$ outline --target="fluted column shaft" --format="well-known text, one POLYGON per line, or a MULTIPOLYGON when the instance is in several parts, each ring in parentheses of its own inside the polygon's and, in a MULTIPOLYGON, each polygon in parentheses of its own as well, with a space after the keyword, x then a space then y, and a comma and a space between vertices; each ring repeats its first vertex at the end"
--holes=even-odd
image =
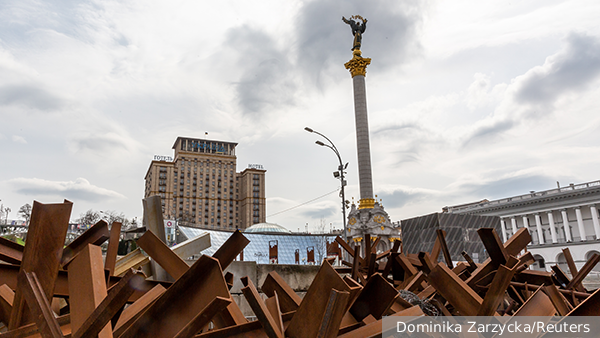
POLYGON ((587 240, 587 236, 584 225, 583 220, 583 219, 580 207, 576 207, 575 209, 577 222, 580 235, 580 241, 585 241, 587 240))
POLYGON ((561 209, 561 213, 563 221, 563 226, 565 234, 566 240, 568 242, 572 242, 572 236, 569 223, 567 212, 564 208, 562 211, 561 209))

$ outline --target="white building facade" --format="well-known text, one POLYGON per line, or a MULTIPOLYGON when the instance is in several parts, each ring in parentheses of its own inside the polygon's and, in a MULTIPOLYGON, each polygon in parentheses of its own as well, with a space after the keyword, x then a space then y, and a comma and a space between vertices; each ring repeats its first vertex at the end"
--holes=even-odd
MULTIPOLYGON (((444 212, 452 213, 497 216, 501 217, 501 235, 504 242, 522 227, 528 229, 532 237, 532 242, 527 249, 533 254, 537 261, 533 268, 549 270, 552 265, 558 264, 565 272, 569 272, 562 249, 568 248, 578 268, 581 268, 594 253, 600 253, 600 224, 598 212, 600 205, 600 181, 584 183, 537 192, 532 191, 528 194, 490 201, 486 200, 479 202, 443 208, 444 212)), ((595 273, 600 273, 600 264, 594 268, 595 273)))

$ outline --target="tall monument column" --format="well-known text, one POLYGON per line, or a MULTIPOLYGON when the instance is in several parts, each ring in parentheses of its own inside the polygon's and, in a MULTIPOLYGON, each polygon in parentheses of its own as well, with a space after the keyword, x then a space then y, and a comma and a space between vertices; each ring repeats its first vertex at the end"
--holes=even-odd
POLYGON ((352 59, 345 64, 346 69, 349 69, 352 76, 353 82, 355 117, 359 174, 360 195, 359 208, 372 208, 374 205, 371 162, 368 121, 365 78, 367 65, 371 62, 371 58, 362 58, 360 50, 354 50, 352 59))
MULTIPOLYGON (((352 52, 353 58, 345 64, 352 77, 353 85, 358 162, 360 195, 358 209, 353 202, 348 218, 347 235, 353 239, 356 244, 364 248, 372 246, 361 242, 368 237, 374 240, 378 237, 382 238, 380 239, 377 251, 384 251, 391 248, 391 243, 400 237, 398 229, 393 226, 388 215, 381 204, 374 200, 370 149, 365 79, 367 66, 371 63, 371 58, 363 58, 360 51, 362 36, 366 28, 367 20, 355 14, 348 20, 343 16, 342 20, 351 27, 354 38, 352 52)), ((371 253, 362 252, 365 257, 371 253)))

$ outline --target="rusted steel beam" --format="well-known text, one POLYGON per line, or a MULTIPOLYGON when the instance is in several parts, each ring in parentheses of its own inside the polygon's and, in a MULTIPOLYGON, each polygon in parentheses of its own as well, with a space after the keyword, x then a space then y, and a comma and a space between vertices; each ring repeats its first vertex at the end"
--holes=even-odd
POLYGON ((396 256, 396 260, 400 265, 405 272, 408 272, 409 275, 415 275, 418 271, 414 266, 409 260, 406 255, 402 254, 400 254, 396 256))
POLYGON ((594 253, 592 257, 588 260, 575 276, 574 275, 570 283, 565 288, 568 289, 576 288, 596 265, 600 260, 600 254, 594 253))
POLYGON ((566 287, 566 285, 570 283, 570 280, 559 266, 555 265, 551 267, 551 268, 554 273, 554 276, 558 282, 563 286, 561 287, 566 287))
POLYGON ((390 252, 390 255, 389 255, 385 266, 383 270, 382 275, 386 278, 388 278, 389 275, 396 257, 399 254, 396 252, 390 252))
POLYGON ((562 251, 570 271, 571 275, 573 276, 577 275, 578 271, 578 270, 570 252, 569 248, 563 248, 562 251))
POLYGON ((113 276, 115 271, 117 254, 118 254, 118 249, 120 238, 122 223, 120 222, 113 222, 111 226, 109 239, 108 246, 105 259, 105 263, 104 267, 109 270, 110 276, 113 276))
POLYGON ((225 279, 229 290, 233 287, 234 281, 234 275, 230 272, 226 272, 224 276, 225 279))
MULTIPOLYGON (((52 298, 54 286, 58 272, 72 208, 72 203, 66 200, 62 204, 44 204, 34 201, 27 236, 27 244, 24 249, 20 267, 21 271, 35 272, 44 294, 48 301, 52 298)), ((23 286, 18 281, 10 321, 8 326, 10 331, 32 321, 22 295, 23 286)))
POLYGON ((440 247, 442 252, 447 266, 451 269, 455 268, 454 267, 450 253, 445 240, 445 231, 440 229, 436 229, 437 238, 440 243, 440 247))
POLYGON ((500 265, 497 271, 489 289, 486 293, 481 306, 477 312, 477 316, 492 316, 496 314, 496 310, 500 304, 504 299, 504 295, 510 284, 510 282, 515 273, 515 268, 511 269, 508 268, 504 265, 500 265))
POLYGON ((116 260, 113 276, 120 276, 126 273, 130 269, 137 269, 142 266, 150 262, 150 258, 142 252, 140 248, 138 248, 124 256, 116 260))
POLYGON ((266 277, 261 288, 262 292, 266 294, 268 297, 272 297, 277 294, 282 313, 283 312, 286 313, 292 311, 296 311, 300 304, 302 300, 296 293, 281 277, 276 271, 272 271, 266 277))
POLYGON ((63 250, 61 261, 61 266, 66 269, 66 267, 71 260, 82 250, 89 244, 97 245, 98 246, 104 243, 108 239, 110 238, 110 235, 107 222, 101 220, 95 224, 78 237, 66 247, 63 250))
POLYGON ((360 263, 360 246, 356 245, 354 250, 353 259, 352 269, 351 278, 357 281, 360 273, 359 269, 360 263))
POLYGON ((13 304, 14 298, 14 293, 12 289, 6 284, 2 284, 0 287, 0 322, 7 323, 9 322, 13 304))
POLYGON ((403 285, 402 289, 406 290, 407 291, 415 292, 415 291, 423 286, 425 280, 425 276, 422 271, 419 271, 416 275, 412 276, 409 282, 404 285, 403 285))
POLYGON ((275 292, 274 296, 270 297, 265 300, 265 304, 271 316, 274 320, 276 325, 280 332, 284 332, 285 328, 283 324, 281 308, 279 304, 278 295, 277 297, 277 292, 275 292))
MULTIPOLYGON (((519 254, 523 250, 524 250, 531 241, 531 236, 526 228, 521 228, 512 236, 504 243, 504 247, 507 254, 515 256, 519 254)), ((490 258, 488 258, 476 269, 466 281, 471 287, 474 287, 476 281, 477 281, 492 271, 497 269, 497 266, 495 266, 490 258)))
POLYGON ((553 316, 557 312, 552 302, 548 296, 542 291, 542 287, 539 287, 519 309, 515 312, 514 316, 545 316, 549 317, 553 316))
POLYGON ((515 281, 520 282, 526 282, 529 284, 536 284, 538 285, 545 284, 547 285, 554 284, 552 280, 552 274, 546 271, 528 270, 523 270, 517 275, 515 275, 515 281))
POLYGON ((24 246, 12 241, 2 237, 0 237, 0 260, 8 263, 15 264, 20 264, 22 259, 23 254, 24 246))
POLYGON ((18 281, 20 286, 22 286, 22 292, 23 296, 26 301, 29 308, 43 338, 63 338, 63 333, 51 309, 50 304, 38 279, 35 272, 29 272, 23 271, 20 272, 18 281))
POLYGON ((343 291, 340 292, 332 288, 330 294, 327 304, 321 323, 321 325, 316 336, 318 338, 333 338, 337 337, 340 326, 340 324, 349 300, 349 292, 343 291))
POLYGON ((600 288, 595 291, 578 305, 570 312, 566 316, 600 316, 600 306, 597 305, 600 304, 600 288))
POLYGON ((420 252, 418 256, 420 261, 422 265, 422 271, 427 275, 437 264, 437 262, 433 262, 429 256, 429 254, 425 252, 420 252))
POLYGON ((354 302, 359 295, 363 288, 363 286, 348 276, 344 276, 343 279, 345 283, 349 286, 349 291, 350 295, 349 304, 350 305, 354 302))
MULTIPOLYGON (((382 331, 393 330, 395 333, 395 328, 389 327, 383 327, 383 318, 377 321, 348 332, 338 336, 338 338, 355 338, 378 337, 382 337, 382 331)), ((412 317, 425 316, 419 306, 414 306, 412 307, 392 315, 390 316, 410 316, 412 317)))
MULTIPOLYGON (((260 322, 256 320, 257 321, 246 322, 246 323, 228 327, 224 328, 216 329, 201 333, 194 336, 197 338, 215 338, 228 337, 232 338, 237 337, 243 338, 248 337, 266 337, 264 331, 260 322)), ((282 314, 282 318, 284 325, 288 323, 294 315, 295 311, 282 314)))
POLYGON ((246 276, 241 279, 244 286, 241 290, 257 318, 261 323, 268 338, 283 338, 283 332, 279 329, 279 325, 271 315, 251 280, 246 276))
POLYGON ((481 228, 476 231, 484 245, 493 265, 496 267, 506 263, 510 255, 505 248, 500 238, 496 232, 494 228, 481 228))
POLYGON ((376 260, 377 254, 375 253, 370 253, 370 257, 369 262, 367 273, 367 279, 369 279, 374 272, 375 274, 376 264, 377 263, 376 260))
MULTIPOLYGON (((32 323, 20 327, 14 330, 4 332, 0 334, 0 338, 15 338, 36 337, 40 337, 39 329, 36 323, 32 323)), ((70 326, 70 313, 62 316, 57 317, 56 320, 60 326, 64 336, 68 337, 71 331, 70 326)))
MULTIPOLYGON (((350 255, 350 256, 354 258, 355 257, 355 253, 351 246, 339 236, 334 240, 350 255)), ((364 267, 365 263, 364 261, 360 255, 358 257, 360 264, 362 264, 364 267)))
MULTIPOLYGON (((0 264, 0 284, 7 284, 11 289, 15 290, 17 287, 17 279, 20 267, 15 265, 7 264, 0 264)), ((134 302, 144 295, 147 292, 157 285, 161 284, 166 288, 170 287, 173 284, 170 282, 146 280, 143 285, 142 285, 129 297, 128 302, 134 302)), ((55 282, 54 295, 60 297, 68 297, 69 295, 67 270, 59 270, 59 272, 55 282)), ((121 277, 113 277, 115 276, 109 278, 108 287, 110 287, 116 284, 120 281, 121 277)))
POLYGON ((364 287, 359 295, 350 308, 349 311, 357 321, 361 321, 370 314, 376 319, 380 319, 394 301, 399 294, 397 290, 378 273, 377 273, 372 276, 364 287))
POLYGON ((143 284, 144 278, 130 270, 119 282, 119 283, 109 290, 107 295, 101 302, 85 320, 83 324, 79 327, 72 336, 72 338, 77 338, 94 337, 99 336, 100 333, 117 313, 121 310, 126 303, 128 298, 139 285, 143 284))
POLYGON ((324 262, 319 270, 290 323, 285 332, 286 336, 292 337, 315 337, 319 330, 321 321, 320 320, 325 312, 330 294, 332 288, 338 291, 350 291, 350 288, 329 263, 324 262))
POLYGON ((146 308, 156 301, 167 289, 158 283, 157 285, 147 292, 132 304, 123 310, 114 328, 113 335, 116 337, 120 337, 123 332, 141 315, 146 308))
MULTIPOLYGON (((580 299, 584 299, 590 296, 591 295, 590 293, 573 291, 573 290, 558 289, 558 291, 562 294, 566 296, 570 296, 573 295, 578 298, 580 299)), ((530 284, 526 283, 516 282, 512 281, 511 284, 514 287, 518 289, 536 289, 540 287, 541 285, 530 284)))
POLYGON ((216 314, 224 310, 233 300, 229 298, 215 297, 212 301, 193 318, 174 338, 191 338, 197 333, 206 325, 207 325, 216 314))
POLYGON ((174 336, 193 320, 196 315, 203 309, 216 297, 231 298, 218 260, 209 256, 203 255, 190 267, 186 273, 175 282, 122 334, 120 338, 147 337, 158 338, 174 336))
POLYGON ((462 316, 476 316, 478 311, 481 306, 483 299, 455 274, 443 263, 439 263, 425 276, 430 285, 451 304, 459 311, 462 316))
POLYGON ((189 268, 186 262, 176 254, 151 231, 146 231, 136 242, 144 251, 172 277, 176 280, 182 276, 189 268))
POLYGON ((237 229, 228 239, 212 256, 217 259, 221 265, 222 270, 226 269, 237 256, 248 245, 250 241, 237 229))
POLYGON ((569 308, 563 297, 560 293, 555 285, 542 286, 543 292, 547 295, 553 304, 556 310, 560 316, 565 316, 570 312, 569 308))
MULTIPOLYGON (((435 262, 437 263, 438 261, 439 255, 441 251, 441 243, 439 239, 439 237, 436 237, 434 244, 430 253, 429 254, 430 258, 435 262)), ((442 231, 445 237, 446 232, 443 229, 442 231)))
POLYGON ((469 267, 468 268, 469 272, 473 272, 477 269, 477 265, 468 254, 467 252, 463 251, 462 250, 461 254, 465 259, 468 264, 469 267))
POLYGON ((369 253, 376 253, 377 251, 377 246, 379 243, 381 239, 380 237, 377 237, 374 241, 372 245, 371 244, 371 249, 369 253))
MULTIPOLYGON (((102 257, 102 251, 100 247, 92 244, 88 244, 69 262, 68 267, 69 301, 70 308, 72 331, 77 332, 107 295, 106 282, 103 266, 102 257)), ((112 338, 112 331, 111 326, 105 324, 98 334, 98 338, 112 338)))

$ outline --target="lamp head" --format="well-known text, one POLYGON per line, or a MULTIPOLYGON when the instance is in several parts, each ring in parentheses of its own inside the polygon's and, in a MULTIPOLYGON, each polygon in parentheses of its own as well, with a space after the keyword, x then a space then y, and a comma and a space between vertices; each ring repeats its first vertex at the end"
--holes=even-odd
POLYGON ((305 127, 304 130, 306 130, 308 132, 313 133, 314 131, 314 130, 308 127, 305 127))
POLYGON ((326 145, 322 142, 318 140, 315 142, 317 145, 324 146, 326 145))

